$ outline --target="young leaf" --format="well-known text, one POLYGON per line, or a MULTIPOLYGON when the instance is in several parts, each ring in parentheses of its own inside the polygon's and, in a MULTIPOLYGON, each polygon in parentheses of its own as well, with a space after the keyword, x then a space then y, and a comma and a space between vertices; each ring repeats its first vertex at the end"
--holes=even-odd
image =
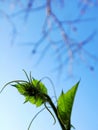
POLYGON ((58 116, 63 124, 65 125, 66 129, 66 130, 70 130, 71 124, 70 119, 71 121, 71 116, 72 108, 75 96, 79 83, 79 82, 73 86, 69 91, 65 93, 62 91, 62 92, 59 98, 58 97, 57 106, 58 116))
POLYGON ((45 86, 41 81, 33 79, 32 82, 20 83, 18 83, 14 85, 13 86, 17 88, 20 94, 22 94, 25 98, 25 102, 24 103, 28 101, 31 103, 36 105, 37 107, 40 106, 45 102, 46 102, 46 99, 45 94, 47 94, 47 90, 45 86))

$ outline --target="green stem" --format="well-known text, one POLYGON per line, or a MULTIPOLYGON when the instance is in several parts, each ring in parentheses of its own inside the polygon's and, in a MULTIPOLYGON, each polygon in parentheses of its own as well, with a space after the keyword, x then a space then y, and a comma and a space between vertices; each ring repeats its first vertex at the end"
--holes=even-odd
POLYGON ((53 110, 57 118, 62 129, 62 130, 66 130, 65 126, 64 125, 61 121, 58 115, 57 110, 54 104, 51 99, 48 95, 45 95, 47 99, 48 104, 49 103, 53 110))

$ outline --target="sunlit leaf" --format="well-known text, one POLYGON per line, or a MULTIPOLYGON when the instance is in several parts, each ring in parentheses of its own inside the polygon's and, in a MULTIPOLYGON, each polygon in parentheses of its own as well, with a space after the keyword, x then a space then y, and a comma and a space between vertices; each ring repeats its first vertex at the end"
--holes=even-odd
POLYGON ((41 81, 37 80, 33 79, 35 80, 32 80, 33 86, 39 89, 40 92, 43 93, 47 94, 47 89, 43 83, 41 81))
POLYGON ((25 99, 25 100, 24 104, 25 103, 29 101, 31 103, 36 105, 37 107, 43 104, 46 100, 45 94, 47 94, 47 90, 45 86, 41 81, 33 79, 31 83, 30 82, 22 83, 18 83, 14 85, 13 86, 17 88, 20 94, 24 95, 25 99))
POLYGON ((79 82, 73 86, 70 90, 65 93, 62 91, 62 92, 59 98, 58 97, 57 108, 58 114, 61 121, 65 126, 66 128, 66 130, 70 130, 71 124, 71 118, 72 108, 75 96, 79 83, 79 82))

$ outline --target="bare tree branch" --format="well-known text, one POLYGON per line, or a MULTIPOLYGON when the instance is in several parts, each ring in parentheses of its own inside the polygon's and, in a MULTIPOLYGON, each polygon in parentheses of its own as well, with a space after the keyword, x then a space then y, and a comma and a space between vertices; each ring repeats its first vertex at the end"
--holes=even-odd
MULTIPOLYGON (((73 37, 75 36, 70 34, 73 33, 77 33, 79 29, 79 24, 83 24, 96 21, 98 18, 97 16, 91 17, 93 16, 84 17, 89 9, 93 9, 93 7, 98 7, 98 1, 86 0, 82 0, 76 1, 78 12, 75 13, 77 13, 77 17, 70 18, 70 15, 66 20, 66 17, 62 19, 58 16, 61 14, 57 14, 55 10, 59 10, 60 13, 61 7, 65 12, 66 8, 66 7, 70 1, 69 2, 64 0, 45 0, 40 2, 37 0, 30 0, 26 1, 26 3, 20 0, 15 0, 12 2, 18 5, 18 8, 19 9, 14 11, 10 14, 9 14, 1 10, 0 11, 10 24, 12 28, 13 35, 12 36, 12 43, 17 33, 17 29, 14 23, 14 18, 19 17, 19 15, 23 15, 24 17, 24 19, 23 20, 28 22, 27 19, 32 16, 30 16, 30 13, 34 13, 39 12, 43 11, 44 13, 44 22, 42 22, 41 37, 35 42, 31 41, 30 43, 32 46, 32 54, 36 54, 39 53, 40 48, 42 49, 40 52, 38 62, 40 62, 48 52, 49 50, 50 49, 54 51, 56 59, 58 62, 58 66, 59 67, 55 68, 61 72, 67 67, 65 66, 69 66, 70 70, 71 70, 76 57, 78 54, 80 60, 90 68, 90 70, 94 70, 94 67, 91 67, 90 63, 87 62, 87 59, 84 60, 83 56, 81 56, 81 54, 86 55, 90 58, 94 60, 94 61, 98 61, 98 59, 97 57, 92 55, 90 52, 85 49, 85 45, 86 45, 91 42, 91 41, 97 33, 93 29, 91 35, 87 36, 83 41, 83 39, 81 40, 77 38, 73 37), (54 31, 55 32, 56 30, 57 34, 55 35, 54 31), (60 5, 59 7, 55 7, 58 5, 60 5), (69 28, 70 32, 69 34, 68 30, 69 28), (44 47, 41 48, 42 44, 44 47), (19 6, 20 6, 22 7, 19 8, 19 6)), ((74 11, 69 9, 71 13, 72 11, 74 11)), ((28 46, 29 44, 29 40, 27 44, 28 46)), ((3 1, 0 1, 1 2, 3 3, 3 1)))

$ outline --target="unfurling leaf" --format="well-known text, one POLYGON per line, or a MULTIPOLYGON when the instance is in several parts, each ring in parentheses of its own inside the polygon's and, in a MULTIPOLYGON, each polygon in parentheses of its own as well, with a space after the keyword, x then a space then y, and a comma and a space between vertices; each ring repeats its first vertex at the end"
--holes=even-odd
POLYGON ((20 94, 22 94, 25 98, 25 102, 24 103, 29 101, 31 103, 36 105, 37 107, 40 106, 45 102, 46 102, 46 98, 45 95, 47 94, 47 90, 45 86, 41 81, 33 79, 31 82, 19 83, 14 84, 13 86, 17 88, 20 94))
POLYGON ((65 125, 66 129, 66 130, 70 130, 71 124, 71 116, 72 108, 75 96, 79 83, 79 82, 73 86, 70 90, 65 93, 64 94, 63 90, 59 98, 58 97, 57 106, 58 115, 62 123, 65 125))

